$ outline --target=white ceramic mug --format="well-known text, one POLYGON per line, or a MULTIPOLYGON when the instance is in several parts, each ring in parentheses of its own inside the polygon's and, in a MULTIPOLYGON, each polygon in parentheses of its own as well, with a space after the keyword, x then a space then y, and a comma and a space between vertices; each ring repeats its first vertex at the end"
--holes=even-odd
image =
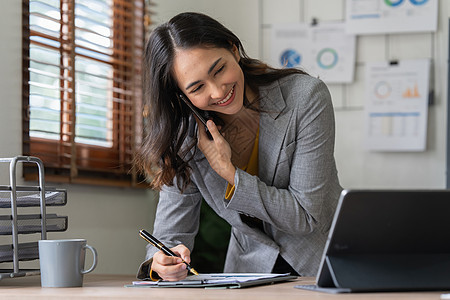
POLYGON ((94 270, 97 264, 97 254, 96 249, 86 244, 88 243, 85 239, 65 239, 61 240, 39 240, 39 252, 41 279, 41 287, 81 287, 83 283, 83 275, 94 270), (90 250, 93 254, 93 262, 91 268, 84 270, 86 248, 90 250))

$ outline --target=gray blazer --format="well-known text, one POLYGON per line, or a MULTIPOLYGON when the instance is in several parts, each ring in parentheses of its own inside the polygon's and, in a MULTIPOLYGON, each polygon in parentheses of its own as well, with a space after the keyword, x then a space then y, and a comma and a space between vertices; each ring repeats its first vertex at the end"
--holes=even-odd
MULTIPOLYGON (((194 239, 198 230, 200 208, 202 197, 215 212, 232 226, 231 236, 225 264, 224 272, 271 272, 279 253, 301 276, 316 276, 321 256, 341 189, 339 182, 334 157, 334 113, 329 92, 324 82, 307 75, 291 75, 261 89, 261 105, 259 147, 259 176, 252 176, 238 168, 235 174, 235 191, 229 202, 224 197, 227 184, 211 167, 200 151, 196 151, 192 162, 192 183, 182 195, 176 187, 165 186, 161 189, 154 227, 154 235, 170 247, 182 243, 192 250, 194 246, 194 239), (264 232, 250 227, 241 220, 239 213, 250 215, 263 221, 264 232)), ((148 244, 146 260, 140 267, 137 277, 142 278, 148 276, 148 266, 156 249, 148 244)))

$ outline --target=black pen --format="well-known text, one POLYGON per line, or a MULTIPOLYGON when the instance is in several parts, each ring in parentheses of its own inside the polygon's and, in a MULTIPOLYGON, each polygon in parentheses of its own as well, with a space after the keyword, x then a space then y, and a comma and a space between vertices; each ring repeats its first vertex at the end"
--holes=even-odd
MULTIPOLYGON (((162 243, 150 234, 145 230, 141 229, 138 234, 146 241, 162 251, 167 255, 169 256, 178 257, 173 252, 162 243)), ((185 263, 187 267, 188 271, 189 271, 195 275, 199 275, 197 271, 193 268, 185 261, 182 258, 183 263, 185 263)))

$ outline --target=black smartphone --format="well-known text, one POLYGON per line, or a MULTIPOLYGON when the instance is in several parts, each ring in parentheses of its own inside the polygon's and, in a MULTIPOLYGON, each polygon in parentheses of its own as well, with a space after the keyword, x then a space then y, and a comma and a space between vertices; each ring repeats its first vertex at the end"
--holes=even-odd
POLYGON ((204 126, 204 127, 209 139, 213 139, 207 127, 206 123, 209 119, 213 119, 212 118, 211 114, 206 111, 201 110, 197 108, 181 93, 180 92, 179 96, 182 100, 191 110, 204 126))

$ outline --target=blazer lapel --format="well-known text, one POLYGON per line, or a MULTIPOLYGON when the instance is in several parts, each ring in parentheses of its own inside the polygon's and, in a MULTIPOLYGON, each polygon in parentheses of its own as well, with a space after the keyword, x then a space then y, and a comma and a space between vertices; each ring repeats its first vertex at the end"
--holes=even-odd
POLYGON ((261 88, 261 106, 262 112, 260 116, 260 131, 258 153, 259 157, 258 158, 259 178, 267 184, 271 185, 273 182, 277 164, 279 159, 280 153, 292 113, 292 111, 284 111, 286 104, 278 82, 266 88, 261 88))

